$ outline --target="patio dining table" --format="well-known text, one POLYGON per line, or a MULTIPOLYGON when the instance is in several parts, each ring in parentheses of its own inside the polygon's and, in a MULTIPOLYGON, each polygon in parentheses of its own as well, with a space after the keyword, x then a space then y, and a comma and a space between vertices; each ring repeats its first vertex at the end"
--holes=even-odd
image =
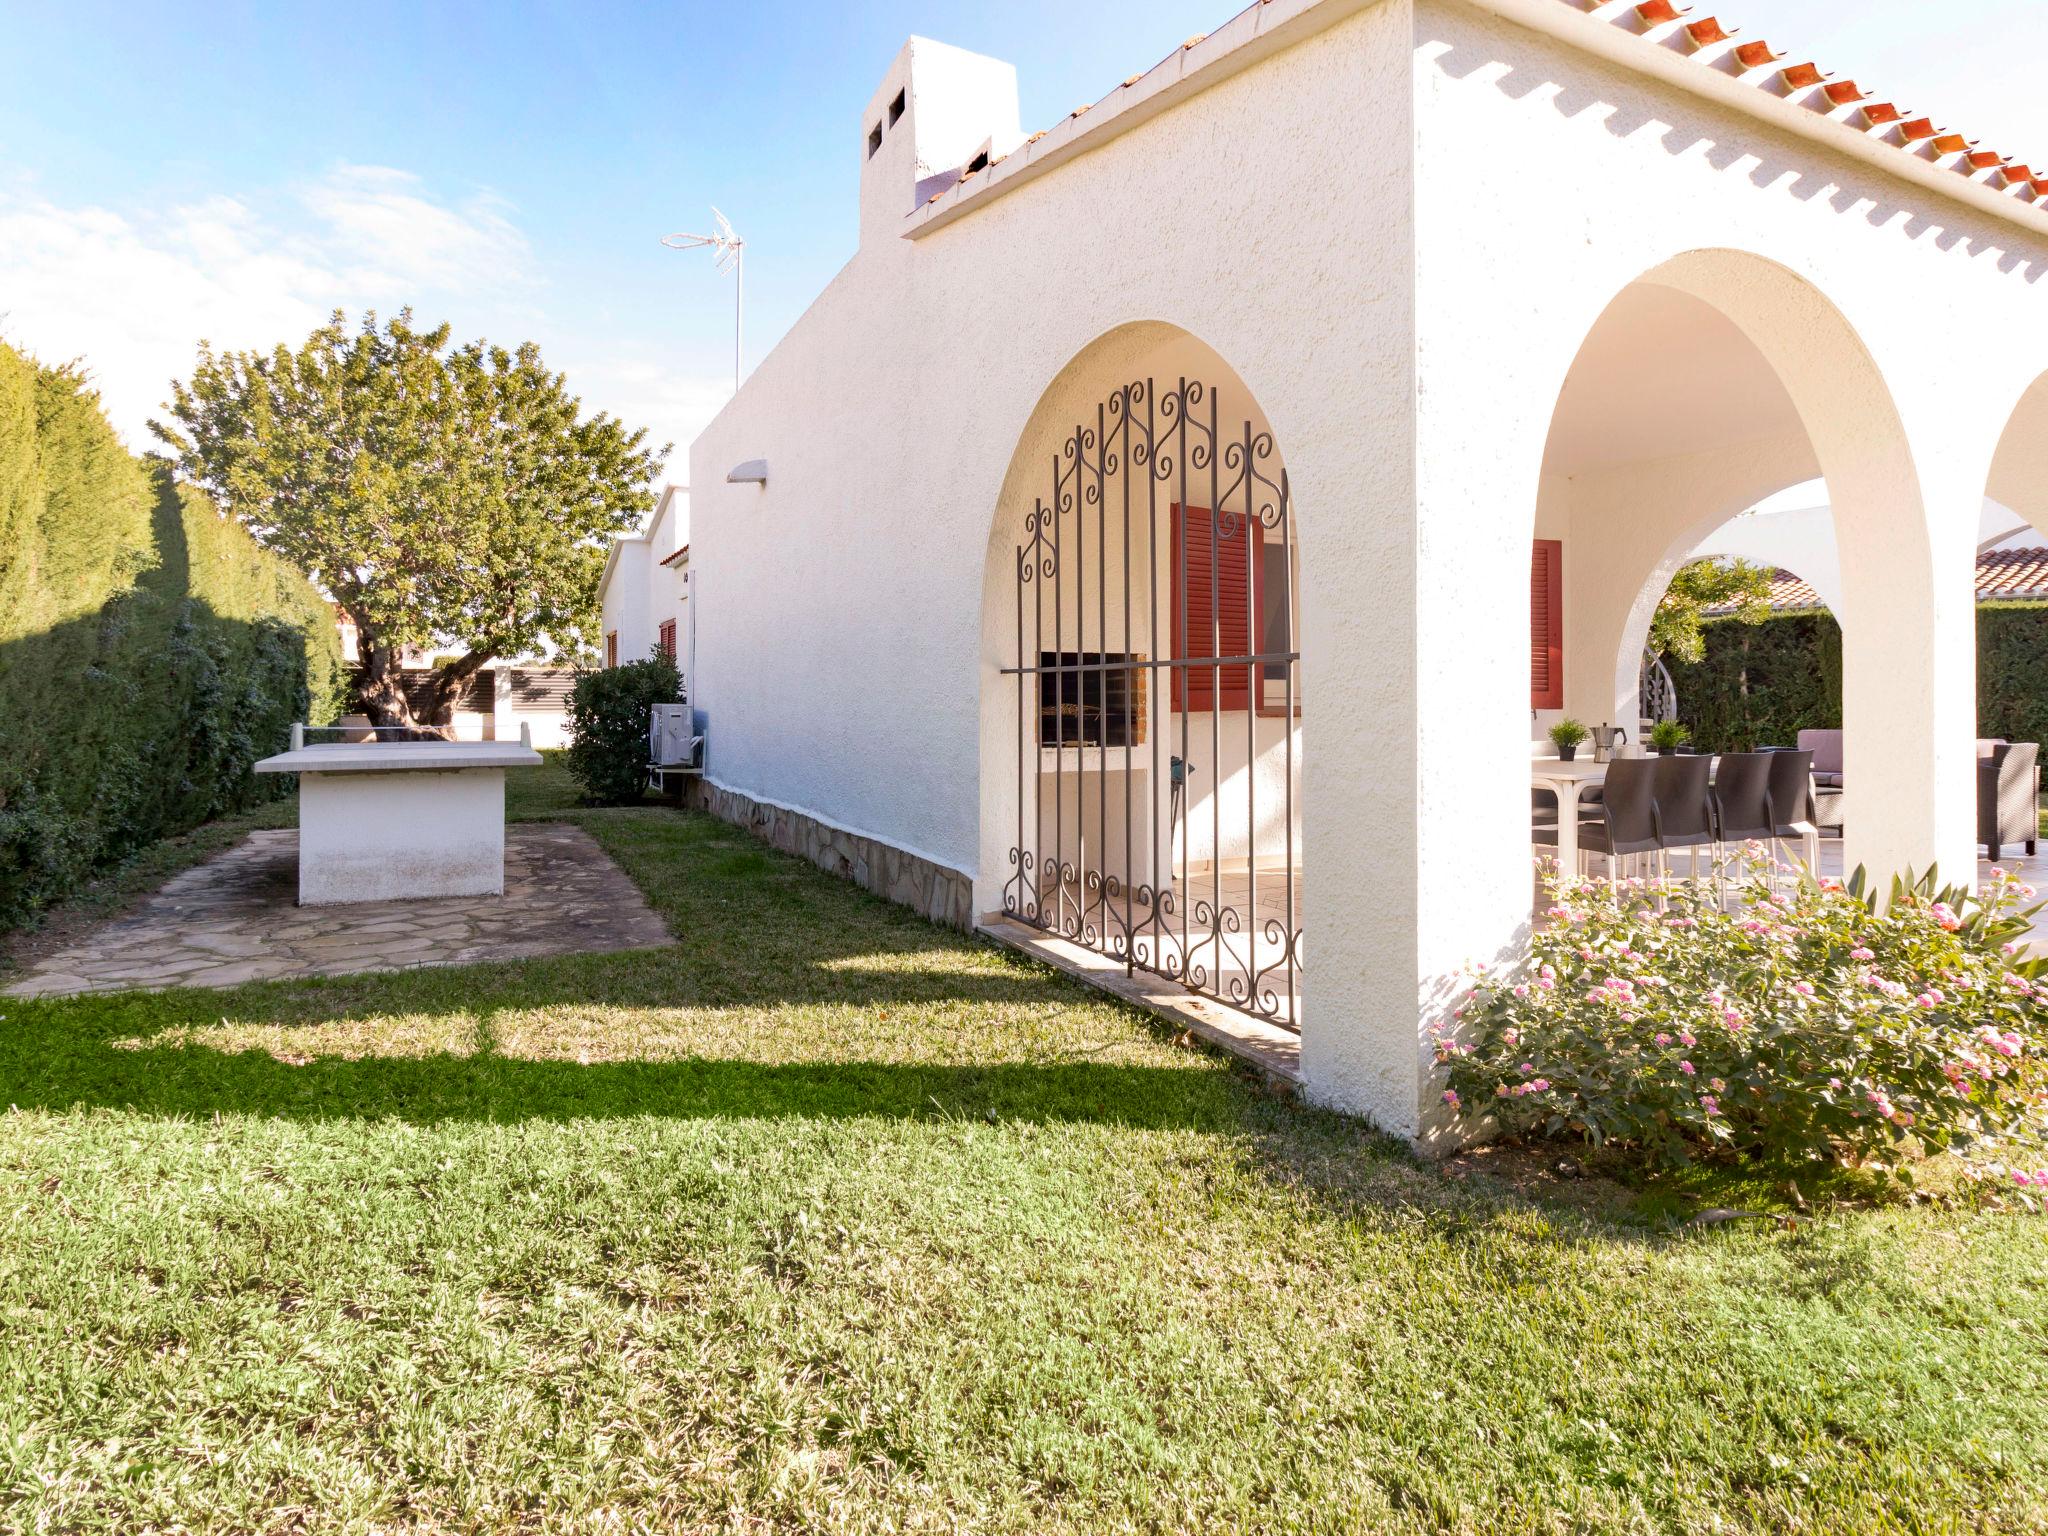
POLYGON ((1571 871, 1577 868, 1580 797, 1585 787, 1604 783, 1608 762, 1583 759, 1567 761, 1554 757, 1536 757, 1531 760, 1532 787, 1551 791, 1556 797, 1558 806, 1557 843, 1557 863, 1560 870, 1571 871))
MULTIPOLYGON (((1610 763, 1583 759, 1566 761, 1553 757, 1534 757, 1531 761, 1531 779, 1533 788, 1550 790, 1555 796, 1559 807, 1556 856, 1558 868, 1567 871, 1575 869, 1578 853, 1580 800, 1585 787, 1604 783, 1610 763)), ((1803 833, 1802 840, 1809 867, 1818 868, 1819 846, 1818 828, 1803 833)), ((1716 754, 1714 762, 1718 768, 1719 758, 1716 754)))

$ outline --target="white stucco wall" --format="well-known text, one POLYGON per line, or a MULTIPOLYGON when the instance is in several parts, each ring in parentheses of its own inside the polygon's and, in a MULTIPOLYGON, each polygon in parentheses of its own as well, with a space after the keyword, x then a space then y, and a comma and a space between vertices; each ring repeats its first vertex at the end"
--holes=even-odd
MULTIPOLYGON (((1741 508, 1789 483, 1825 473, 1843 537, 1850 769, 1871 815, 1850 830, 1853 859, 1968 867, 1973 726, 1970 567, 1978 509, 2002 431, 2043 360, 2040 288, 2048 240, 1768 123, 1455 0, 1273 0, 1180 57, 1183 75, 1262 28, 1276 43, 1259 61, 913 240, 901 238, 902 173, 944 157, 920 148, 916 103, 864 170, 861 250, 692 447, 699 701, 709 716, 713 780, 970 872, 985 910, 1002 886, 1004 771, 1014 780, 1015 698, 998 674, 1012 643, 986 601, 1005 586, 1015 507, 1047 470, 1042 445, 1077 410, 1196 339, 1229 369, 1271 424, 1290 471, 1301 536, 1300 622, 1314 745, 1300 771, 1311 952, 1302 1059, 1312 1095, 1424 1140, 1437 1128, 1422 1023, 1448 1008, 1464 962, 1510 954, 1526 931, 1527 583, 1531 532, 1567 538, 1567 708, 1598 720, 1627 705, 1617 666, 1653 575, 1741 508), (1671 452, 1546 481, 1546 441, 1565 375, 1597 316, 1639 278, 1683 291, 1732 321, 1782 380, 1797 428, 1707 456, 1671 452), (730 466, 761 457, 767 486, 724 484, 730 466)), ((977 66, 994 139, 1013 111, 999 71, 977 66)), ((947 146, 976 138, 975 124, 948 108, 947 146)), ((863 154, 868 115, 848 125, 849 164, 863 154)), ((907 53, 876 95, 882 101, 919 63, 907 53)), ((1685 410, 1686 371, 1672 360, 1672 410, 1685 410)), ((2007 442, 2008 475, 2032 448, 2007 442)))
POLYGON ((645 529, 638 534, 615 539, 608 567, 600 586, 601 635, 617 634, 619 662, 643 659, 654 652, 661 622, 672 620, 677 624, 677 660, 687 667, 689 626, 687 558, 678 564, 664 564, 689 542, 689 491, 683 486, 666 487, 645 529))

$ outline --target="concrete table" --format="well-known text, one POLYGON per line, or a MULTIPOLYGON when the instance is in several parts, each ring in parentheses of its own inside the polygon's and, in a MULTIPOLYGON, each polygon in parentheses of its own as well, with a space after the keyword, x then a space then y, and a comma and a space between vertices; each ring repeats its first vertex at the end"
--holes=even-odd
POLYGON ((1609 764, 1584 758, 1566 762, 1553 757, 1531 759, 1532 787, 1549 790, 1555 794, 1559 809, 1557 831, 1557 862, 1559 870, 1569 875, 1577 869, 1579 811, 1581 792, 1586 785, 1603 783, 1609 764))
POLYGON ((299 903, 305 905, 504 893, 504 773, 507 768, 540 766, 542 757, 524 742, 375 742, 300 745, 301 733, 295 728, 293 749, 258 762, 255 772, 299 774, 299 903))

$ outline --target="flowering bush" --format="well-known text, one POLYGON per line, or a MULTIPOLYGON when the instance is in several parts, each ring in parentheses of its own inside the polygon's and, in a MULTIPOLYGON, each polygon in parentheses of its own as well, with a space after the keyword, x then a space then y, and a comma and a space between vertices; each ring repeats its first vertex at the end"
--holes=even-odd
POLYGON ((1625 1143, 1667 1164, 1718 1151, 1783 1159, 1859 1161, 1912 1149, 1965 1152, 1978 1172, 2048 1196, 2048 985, 2042 961, 2021 958, 2033 889, 1998 870, 1982 895, 1934 887, 1933 876, 1896 881, 1881 913, 1860 872, 1848 883, 1807 878, 1775 892, 1757 847, 1733 871, 1732 902, 1724 907, 1714 882, 1553 880, 1548 925, 1534 937, 1528 962, 1507 976, 1481 974, 1455 1018, 1432 1029, 1452 1109, 1516 1135, 1575 1135, 1594 1143, 1625 1143))

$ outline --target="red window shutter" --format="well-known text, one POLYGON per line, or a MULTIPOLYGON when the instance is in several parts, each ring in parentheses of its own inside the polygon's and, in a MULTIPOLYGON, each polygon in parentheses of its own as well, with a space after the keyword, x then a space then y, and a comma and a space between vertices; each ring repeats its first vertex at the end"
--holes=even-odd
MULTIPOLYGON (((1254 651, 1253 599, 1263 558, 1263 533, 1256 521, 1227 514, 1222 520, 1205 508, 1183 507, 1172 506, 1174 569, 1172 612, 1174 654, 1181 659, 1249 655, 1254 651), (1246 540, 1251 540, 1248 562, 1246 540)), ((1250 667, 1173 667, 1172 707, 1177 712, 1242 711, 1252 708, 1250 667)))
POLYGON ((1563 646, 1562 541, 1553 539, 1533 539, 1530 582, 1531 708, 1560 710, 1563 706, 1563 646))
POLYGON ((658 647, 664 656, 673 661, 676 654, 676 624, 674 620, 665 620, 658 626, 658 647))
POLYGON ((605 666, 610 667, 618 666, 618 634, 614 631, 606 633, 605 642, 605 666))

